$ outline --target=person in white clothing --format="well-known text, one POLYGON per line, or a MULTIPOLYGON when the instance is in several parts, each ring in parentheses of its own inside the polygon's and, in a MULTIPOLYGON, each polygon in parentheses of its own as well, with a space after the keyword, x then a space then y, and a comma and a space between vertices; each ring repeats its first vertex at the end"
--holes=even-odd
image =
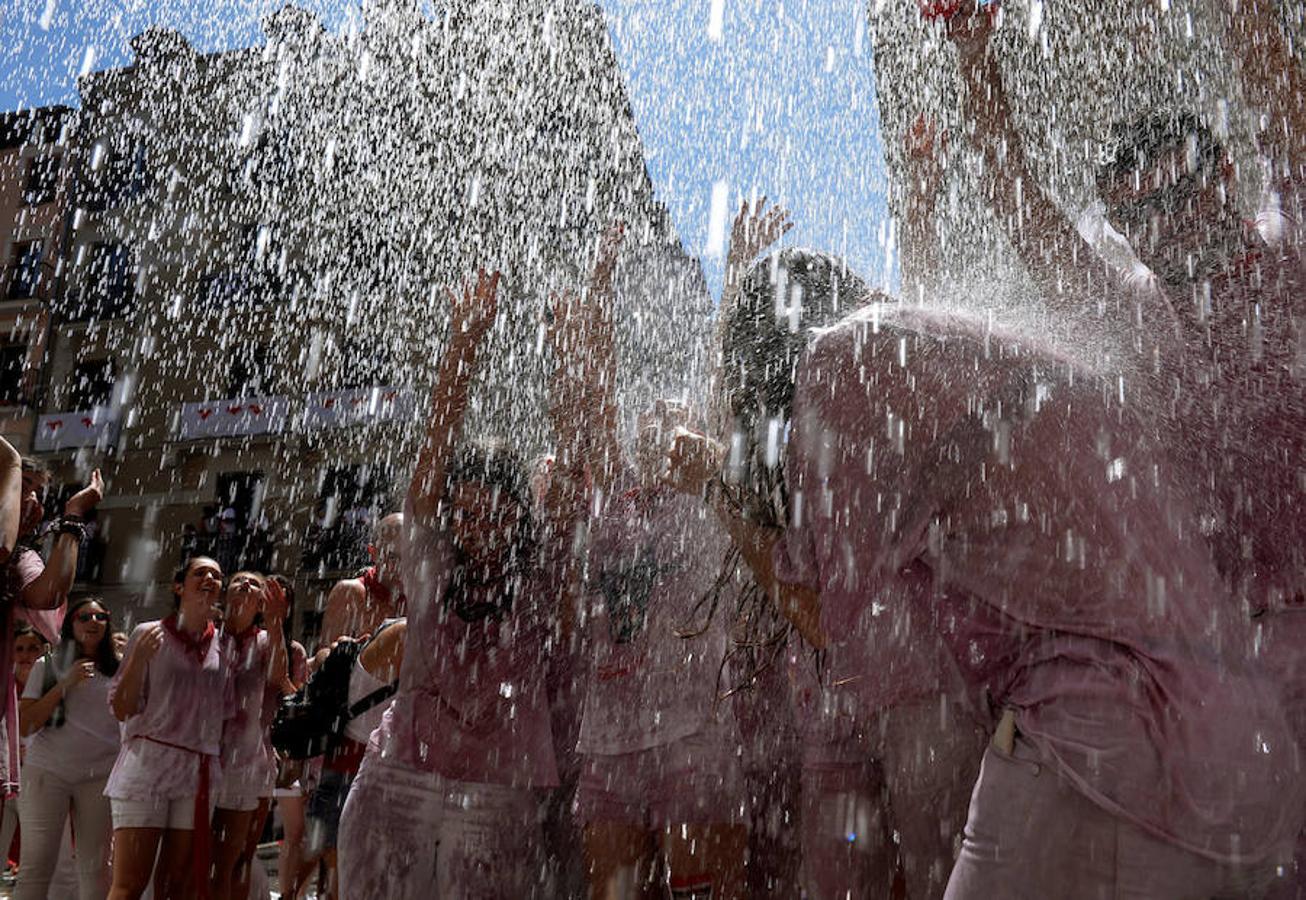
POLYGON ((104 897, 109 887, 108 855, 112 828, 109 799, 102 793, 120 747, 120 729, 107 703, 110 681, 121 663, 112 639, 111 615, 100 598, 85 598, 73 604, 63 623, 60 644, 34 666, 23 691, 19 716, 22 735, 30 738, 23 767, 20 800, 24 849, 16 896, 28 900, 42 900, 47 896, 60 854, 60 848, 71 811, 77 841, 76 864, 80 900, 104 897))

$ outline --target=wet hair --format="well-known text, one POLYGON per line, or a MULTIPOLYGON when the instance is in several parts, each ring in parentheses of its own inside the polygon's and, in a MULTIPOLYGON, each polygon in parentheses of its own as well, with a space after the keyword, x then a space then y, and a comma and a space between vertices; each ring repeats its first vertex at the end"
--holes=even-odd
MULTIPOLYGON (((792 247, 756 263, 743 278, 739 300, 723 322, 723 387, 736 430, 743 438, 742 470, 726 490, 726 497, 747 519, 768 526, 784 525, 788 500, 781 459, 766 459, 767 430, 772 419, 784 425, 792 418, 796 368, 816 329, 829 326, 873 300, 888 298, 872 290, 837 256, 792 247)), ((782 656, 791 627, 752 579, 740 582, 736 573, 747 569, 737 546, 732 543, 716 580, 696 604, 691 616, 693 624, 680 632, 687 637, 704 632, 733 585, 738 589, 730 622, 737 637, 718 674, 718 685, 729 670, 737 683, 726 694, 746 688, 782 656)))
POLYGON ((1163 155, 1181 149, 1186 151, 1190 165, 1189 173, 1198 176, 1216 174, 1223 161, 1226 152, 1208 127, 1193 113, 1170 110, 1152 112, 1131 121, 1119 123, 1112 128, 1108 139, 1099 151, 1095 177, 1100 190, 1105 190, 1107 186, 1150 165, 1163 155))
POLYGON ((445 593, 445 605, 466 622, 475 622, 490 618, 501 618, 511 611, 521 579, 534 552, 535 538, 532 512, 533 506, 527 469, 521 457, 499 441, 480 441, 465 444, 459 449, 449 470, 446 487, 449 495, 458 484, 473 483, 498 490, 500 496, 515 504, 521 513, 509 549, 509 571, 505 576, 503 589, 493 602, 471 603, 468 589, 475 586, 470 580, 469 559, 455 541, 454 549, 456 566, 445 593))
POLYGON ((838 256, 791 247, 758 262, 744 276, 737 305, 729 313, 723 328, 723 386, 736 429, 743 434, 747 449, 743 482, 755 501, 746 503, 746 509, 764 524, 780 524, 785 500, 781 468, 768 474, 763 461, 767 423, 772 419, 791 420, 796 365, 809 343, 814 329, 831 325, 877 296, 838 256), (766 511, 760 502, 767 497, 779 508, 766 511))
POLYGON ((113 621, 111 609, 100 596, 87 596, 70 603, 61 628, 58 653, 62 656, 67 652, 66 648, 71 648, 72 656, 68 664, 76 659, 77 649, 73 630, 78 611, 91 604, 99 605, 110 616, 94 657, 97 669, 103 674, 111 677, 116 673, 120 662, 113 646, 113 621))
MULTIPOLYGON (((217 563, 212 557, 201 554, 197 554, 187 558, 181 567, 175 572, 173 581, 174 587, 178 587, 184 584, 186 577, 190 574, 190 570, 198 560, 207 560, 217 563)), ((174 590, 173 595, 173 602, 174 610, 179 609, 180 603, 180 594, 174 590)))

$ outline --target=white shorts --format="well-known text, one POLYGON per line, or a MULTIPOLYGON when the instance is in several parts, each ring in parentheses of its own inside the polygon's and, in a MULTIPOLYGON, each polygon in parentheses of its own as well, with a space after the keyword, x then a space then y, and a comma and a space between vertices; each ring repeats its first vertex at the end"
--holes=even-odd
POLYGON ((232 785, 229 789, 221 787, 217 790, 213 799, 215 808, 231 811, 244 812, 256 810, 262 798, 258 794, 242 792, 240 785, 232 785))
POLYGON ((181 798, 158 798, 143 800, 121 799, 111 798, 111 810, 114 829, 125 828, 157 828, 177 830, 194 830, 195 797, 181 798))

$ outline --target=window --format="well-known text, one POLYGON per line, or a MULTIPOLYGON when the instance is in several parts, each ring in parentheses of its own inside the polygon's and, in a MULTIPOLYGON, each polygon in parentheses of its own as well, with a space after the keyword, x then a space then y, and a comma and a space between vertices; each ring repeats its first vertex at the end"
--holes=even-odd
POLYGON ((183 561, 193 555, 211 556, 229 573, 244 568, 264 571, 272 567, 275 548, 273 537, 261 512, 265 485, 263 472, 259 471, 225 472, 218 476, 215 502, 202 508, 196 521, 188 525, 183 532, 181 554, 183 561))
POLYGON ((25 381, 25 370, 29 351, 26 343, 2 343, 0 347, 0 405, 7 406, 20 405, 26 402, 25 381))
POLYGON ((90 253, 86 277, 88 314, 97 314, 102 317, 114 317, 124 313, 134 300, 135 276, 129 248, 120 244, 106 243, 96 243, 90 253))
POLYGON ((15 242, 12 246, 9 266, 10 276, 8 295, 9 299, 23 299, 35 296, 39 282, 42 251, 42 241, 15 242))
POLYGON ((54 198, 60 164, 60 159, 56 156, 32 157, 28 162, 28 167, 23 196, 26 204, 34 206, 51 202, 54 198))
POLYGON ((125 150, 115 150, 102 143, 95 145, 91 157, 80 186, 80 204, 92 211, 102 211, 142 195, 152 182, 147 169, 145 143, 138 141, 125 150))
POLYGON ((264 491, 264 474, 260 471, 246 472, 231 472, 219 474, 217 482, 217 499, 220 530, 241 531, 252 525, 257 518, 264 491))
POLYGON ((268 360, 268 349, 266 345, 239 346, 233 351, 237 354, 231 363, 226 397, 234 398, 259 396, 272 392, 271 371, 268 360))
POLYGON ((389 469, 382 466, 356 465, 333 466, 322 472, 318 500, 302 548, 301 567, 308 570, 347 571, 368 564, 368 548, 376 518, 383 513, 391 482, 389 469))
POLYGON ((74 369, 71 381, 71 390, 69 402, 70 409, 77 411, 89 410, 95 407, 107 405, 111 398, 115 380, 113 363, 110 359, 81 362, 74 369))

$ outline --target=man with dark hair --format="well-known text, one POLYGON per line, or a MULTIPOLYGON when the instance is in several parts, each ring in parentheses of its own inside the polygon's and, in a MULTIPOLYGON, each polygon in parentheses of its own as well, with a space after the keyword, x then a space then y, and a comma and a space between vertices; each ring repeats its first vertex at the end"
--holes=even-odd
POLYGON ((18 619, 28 621, 53 643, 57 641, 68 593, 75 580, 78 556, 86 531, 87 517, 95 510, 103 495, 104 485, 98 469, 92 472, 87 486, 66 501, 63 514, 55 524, 56 536, 48 560, 44 560, 34 545, 45 515, 43 499, 49 480, 49 470, 39 461, 23 458, 22 463, 22 511, 18 546, 10 562, 7 575, 7 592, 18 600, 15 612, 18 619))

